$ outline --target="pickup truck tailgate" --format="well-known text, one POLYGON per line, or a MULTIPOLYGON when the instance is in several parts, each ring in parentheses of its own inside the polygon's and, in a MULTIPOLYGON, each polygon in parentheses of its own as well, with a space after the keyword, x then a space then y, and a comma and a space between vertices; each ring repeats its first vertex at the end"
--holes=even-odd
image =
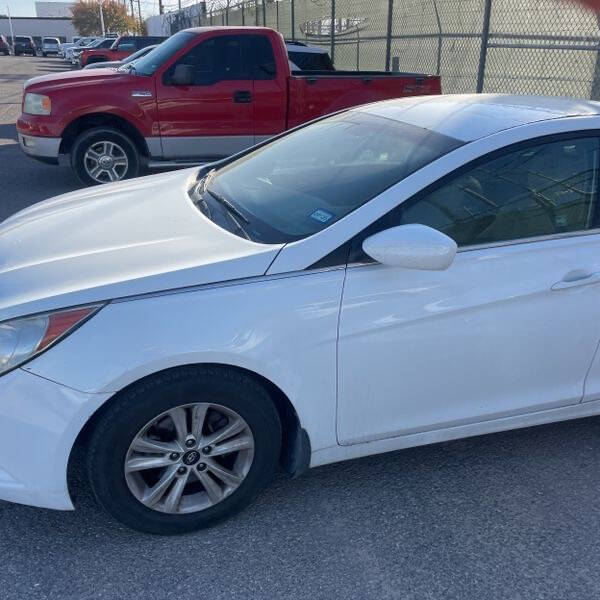
POLYGON ((351 72, 337 71, 335 72, 304 72, 300 75, 292 75, 289 80, 288 128, 290 128, 323 115, 352 106, 398 97, 437 94, 441 93, 440 77, 436 76, 413 74, 374 72, 351 72))

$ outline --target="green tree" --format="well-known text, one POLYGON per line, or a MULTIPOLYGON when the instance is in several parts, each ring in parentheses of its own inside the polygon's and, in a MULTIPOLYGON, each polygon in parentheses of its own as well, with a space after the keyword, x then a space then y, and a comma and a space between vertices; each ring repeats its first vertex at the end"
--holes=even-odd
MULTIPOLYGON (((141 31, 143 27, 137 20, 127 14, 127 11, 123 4, 115 0, 103 0, 102 6, 105 30, 106 32, 123 34, 128 32, 137 33, 141 31)), ((74 28, 83 36, 102 35, 99 4, 97 0, 80 0, 72 6, 72 21, 74 28)))

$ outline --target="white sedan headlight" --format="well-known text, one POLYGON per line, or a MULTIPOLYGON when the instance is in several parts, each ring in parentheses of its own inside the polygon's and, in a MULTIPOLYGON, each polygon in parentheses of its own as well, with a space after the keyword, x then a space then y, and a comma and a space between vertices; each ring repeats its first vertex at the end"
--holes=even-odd
POLYGON ((22 364, 43 351, 67 335, 89 318, 104 305, 101 304, 56 311, 7 321, 0 323, 0 375, 22 364))
POLYGON ((49 97, 44 95, 32 93, 26 93, 22 112, 33 115, 50 115, 51 111, 51 101, 49 97))

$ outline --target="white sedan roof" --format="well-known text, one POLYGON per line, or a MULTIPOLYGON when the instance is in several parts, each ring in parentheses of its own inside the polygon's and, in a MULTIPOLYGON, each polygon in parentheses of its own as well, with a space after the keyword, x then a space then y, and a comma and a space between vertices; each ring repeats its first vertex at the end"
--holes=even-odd
POLYGON ((600 115, 600 102, 554 97, 532 96, 518 96, 495 94, 455 95, 425 96, 390 100, 363 106, 358 109, 380 116, 404 122, 431 130, 466 142, 475 140, 509 128, 545 120, 568 117, 600 115))

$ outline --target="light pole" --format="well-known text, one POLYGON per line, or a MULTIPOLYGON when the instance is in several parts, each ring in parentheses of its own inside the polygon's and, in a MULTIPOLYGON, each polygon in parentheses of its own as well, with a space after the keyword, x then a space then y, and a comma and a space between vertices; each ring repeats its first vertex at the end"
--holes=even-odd
POLYGON ((100 19, 101 25, 102 35, 105 36, 105 32, 104 17, 103 13, 102 0, 99 0, 99 9, 100 19))
POLYGON ((10 31, 12 43, 12 44, 14 48, 14 34, 11 16, 10 13, 10 8, 7 4, 7 12, 9 24, 10 31))

